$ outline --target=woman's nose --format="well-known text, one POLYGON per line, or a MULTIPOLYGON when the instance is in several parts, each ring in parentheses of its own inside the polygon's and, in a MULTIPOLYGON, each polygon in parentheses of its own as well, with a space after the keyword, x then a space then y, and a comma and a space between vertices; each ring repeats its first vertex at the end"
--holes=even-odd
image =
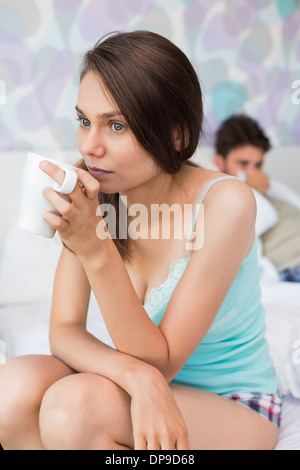
POLYGON ((85 155, 92 155, 98 157, 102 157, 105 153, 105 149, 103 140, 99 131, 97 133, 95 129, 91 129, 87 134, 82 142, 81 147, 81 153, 85 155))

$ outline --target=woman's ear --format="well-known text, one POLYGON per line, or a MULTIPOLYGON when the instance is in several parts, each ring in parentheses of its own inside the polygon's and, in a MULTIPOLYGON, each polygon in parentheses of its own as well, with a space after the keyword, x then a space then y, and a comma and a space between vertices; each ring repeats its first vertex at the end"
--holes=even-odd
POLYGON ((184 138, 184 148, 187 148, 189 144, 190 140, 190 134, 189 130, 187 126, 184 126, 183 133, 181 127, 179 124, 174 128, 173 133, 173 137, 175 149, 179 152, 182 148, 182 142, 184 138))
POLYGON ((214 158, 214 163, 216 167, 217 167, 219 171, 224 171, 225 165, 225 159, 222 155, 218 154, 216 154, 214 158))

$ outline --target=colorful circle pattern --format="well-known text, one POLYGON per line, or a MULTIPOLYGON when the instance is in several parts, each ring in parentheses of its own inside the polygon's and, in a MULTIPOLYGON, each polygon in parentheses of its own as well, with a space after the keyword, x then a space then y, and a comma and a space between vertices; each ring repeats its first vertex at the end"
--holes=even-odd
POLYGON ((214 133, 221 121, 233 114, 244 112, 257 119, 269 134, 274 145, 300 145, 300 105, 292 101, 293 82, 300 79, 300 0, 164 0, 43 0, 0 0, 0 81, 5 83, 6 97, 5 104, 0 104, 0 150, 60 151, 75 148, 77 127, 74 110, 77 97, 79 69, 82 56, 99 38, 112 31, 126 31, 140 29, 152 30, 167 37, 184 50, 197 70, 204 93, 205 115, 205 145, 212 144, 214 133))

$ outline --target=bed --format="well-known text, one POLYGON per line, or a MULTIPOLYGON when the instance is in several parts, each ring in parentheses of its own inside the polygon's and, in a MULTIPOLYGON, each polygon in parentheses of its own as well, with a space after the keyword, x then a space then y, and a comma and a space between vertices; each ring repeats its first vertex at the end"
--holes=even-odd
MULTIPOLYGON (((1 244, 0 259, 0 365, 9 358, 25 354, 49 354, 48 329, 51 301, 52 285, 57 261, 61 251, 61 243, 58 235, 50 240, 22 231, 17 227, 16 220, 19 204, 19 187, 25 154, 21 152, 17 154, 1 156, 1 168, 6 176, 0 189, 1 205, 1 225, 0 240, 1 244), (12 195, 11 188, 15 188, 12 195)), ((269 276, 263 276, 261 285, 263 302, 266 312, 266 335, 276 371, 280 381, 280 390, 284 397, 283 418, 279 441, 276 446, 275 450, 300 450, 300 284, 282 283, 269 276)), ((87 326, 90 331, 107 344, 113 345, 100 313, 95 298, 91 295, 87 326)), ((69 163, 74 163, 78 158, 77 152, 73 151, 61 158, 69 163)), ((50 154, 54 159, 59 156, 50 154)))

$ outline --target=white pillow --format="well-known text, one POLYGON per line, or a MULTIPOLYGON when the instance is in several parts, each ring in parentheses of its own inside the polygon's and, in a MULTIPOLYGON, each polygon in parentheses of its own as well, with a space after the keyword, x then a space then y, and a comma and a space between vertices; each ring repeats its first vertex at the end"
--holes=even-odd
POLYGON ((0 305, 22 303, 33 303, 51 299, 52 295, 54 277, 62 246, 60 238, 56 235, 53 239, 49 239, 26 232, 13 225, 6 236, 3 247, 0 268, 0 305))

